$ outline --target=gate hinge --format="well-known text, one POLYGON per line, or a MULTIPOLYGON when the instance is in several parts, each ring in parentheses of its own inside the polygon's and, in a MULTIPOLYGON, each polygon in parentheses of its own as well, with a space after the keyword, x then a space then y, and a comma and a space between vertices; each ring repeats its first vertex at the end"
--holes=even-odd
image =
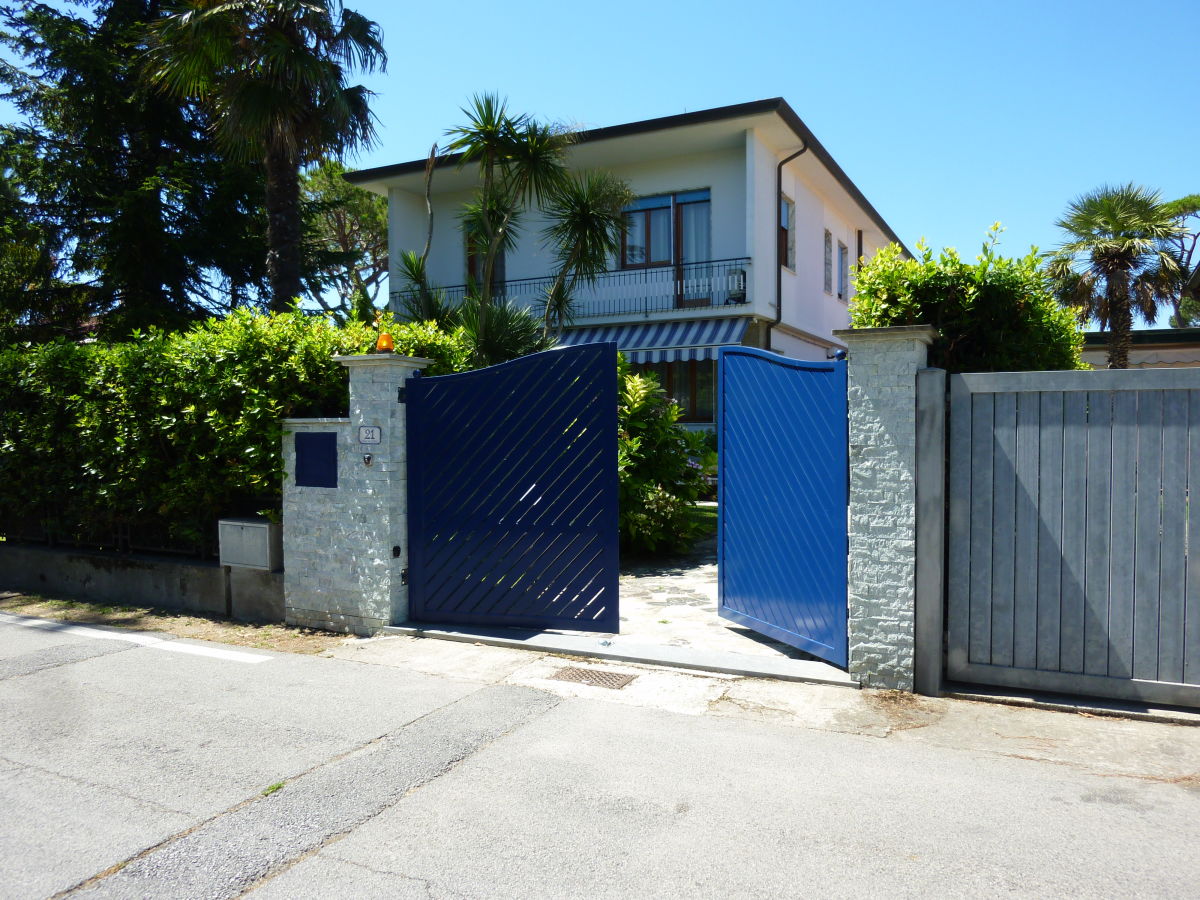
POLYGON ((409 571, 407 567, 401 569, 401 585, 408 585, 408 575, 409 571))

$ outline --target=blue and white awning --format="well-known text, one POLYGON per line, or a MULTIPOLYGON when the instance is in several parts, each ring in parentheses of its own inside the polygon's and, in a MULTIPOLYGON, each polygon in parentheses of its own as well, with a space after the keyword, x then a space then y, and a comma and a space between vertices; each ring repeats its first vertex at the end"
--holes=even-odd
POLYGON ((718 347, 741 344, 750 321, 749 317, 725 317, 712 319, 687 320, 642 324, 598 326, 568 329, 562 335, 559 345, 574 345, 586 343, 615 341, 628 360, 634 363, 649 363, 716 359, 718 347))

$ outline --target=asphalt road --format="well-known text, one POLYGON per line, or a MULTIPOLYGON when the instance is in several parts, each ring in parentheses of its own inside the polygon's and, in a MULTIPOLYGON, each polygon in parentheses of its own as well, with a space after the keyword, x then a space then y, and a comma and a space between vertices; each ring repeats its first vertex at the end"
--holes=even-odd
MULTIPOLYGON (((29 624, 0 616, 0 896, 43 897, 460 897, 1122 896, 1195 897, 1200 879, 1200 778, 1124 776, 1111 770, 995 753, 966 739, 902 739, 708 713, 697 714, 560 693, 520 684, 429 674, 402 666, 249 651, 207 644, 29 624)), ((1165 772, 1200 771, 1200 728, 1112 725, 1071 723, 1106 740, 1125 733, 1162 757, 1165 772)))

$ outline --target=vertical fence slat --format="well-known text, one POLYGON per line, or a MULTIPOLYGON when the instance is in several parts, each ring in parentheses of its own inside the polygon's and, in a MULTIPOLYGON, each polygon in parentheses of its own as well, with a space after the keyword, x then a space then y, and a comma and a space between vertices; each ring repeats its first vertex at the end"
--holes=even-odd
POLYGON ((994 397, 990 393, 971 396, 971 458, 970 595, 970 637, 969 660, 974 663, 991 663, 992 551, 993 523, 993 451, 994 397))
POLYGON ((1108 673, 1109 677, 1128 678, 1132 675, 1133 649, 1133 616, 1134 576, 1136 563, 1135 540, 1136 510, 1137 416, 1139 393, 1130 391, 1115 392, 1113 403, 1112 471, 1112 500, 1108 554, 1109 574, 1108 673))
POLYGON ((1036 620, 1036 668, 1056 671, 1060 664, 1061 628, 1061 573, 1063 554, 1062 535, 1063 491, 1064 400, 1062 392, 1047 392, 1040 395, 1038 495, 1038 505, 1036 620))
POLYGON ((1132 673, 1135 678, 1151 680, 1157 679, 1159 639, 1158 619, 1159 603, 1158 593, 1160 560, 1163 423, 1162 417, 1163 397, 1160 391, 1138 392, 1137 429, 1135 556, 1133 603, 1133 644, 1132 673))
POLYGON ((1084 589, 1085 597, 1084 636, 1084 674, 1106 675, 1108 667, 1107 627, 1109 606, 1108 547, 1110 538, 1112 429, 1113 392, 1088 392, 1087 450, 1087 509, 1084 589))
POLYGON ((953 375, 950 379, 949 464, 948 527, 948 566, 947 570, 948 626, 947 666, 953 672, 968 661, 971 638, 970 590, 972 534, 972 397, 961 378, 953 375))
POLYGON ((1200 391, 1189 391, 1188 464, 1187 563, 1183 641, 1184 662, 1183 683, 1200 684, 1200 391))
POLYGON ((1187 508, 1188 393, 1178 390, 1163 392, 1162 423, 1162 523, 1160 565, 1158 576, 1159 618, 1158 678, 1164 681, 1181 682, 1183 674, 1184 580, 1186 562, 1185 547, 1187 508))
POLYGON ((1015 563, 1016 426, 1016 394, 1008 393, 994 396, 995 413, 993 474, 994 484, 992 554, 991 660, 994 665, 1011 666, 1013 662, 1015 563))
POLYGON ((1059 666, 1062 671, 1077 673, 1083 672, 1084 650, 1084 592, 1087 507, 1087 393, 1077 391, 1065 393, 1063 402, 1062 487, 1061 502, 1062 554, 1060 573, 1060 647, 1059 666))
POLYGON ((1017 394, 1016 469, 1016 485, 1014 499, 1015 530, 1013 644, 1013 665, 1022 668, 1033 668, 1037 665, 1039 544, 1039 444, 1040 393, 1030 391, 1017 394))

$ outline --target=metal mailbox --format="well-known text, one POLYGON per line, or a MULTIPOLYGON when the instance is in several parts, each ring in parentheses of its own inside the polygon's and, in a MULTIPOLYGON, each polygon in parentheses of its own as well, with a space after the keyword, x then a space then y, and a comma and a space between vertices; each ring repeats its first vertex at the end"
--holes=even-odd
POLYGON ((282 526, 257 518, 231 518, 219 520, 220 564, 226 566, 235 566, 272 572, 281 570, 283 566, 282 541, 282 526))

